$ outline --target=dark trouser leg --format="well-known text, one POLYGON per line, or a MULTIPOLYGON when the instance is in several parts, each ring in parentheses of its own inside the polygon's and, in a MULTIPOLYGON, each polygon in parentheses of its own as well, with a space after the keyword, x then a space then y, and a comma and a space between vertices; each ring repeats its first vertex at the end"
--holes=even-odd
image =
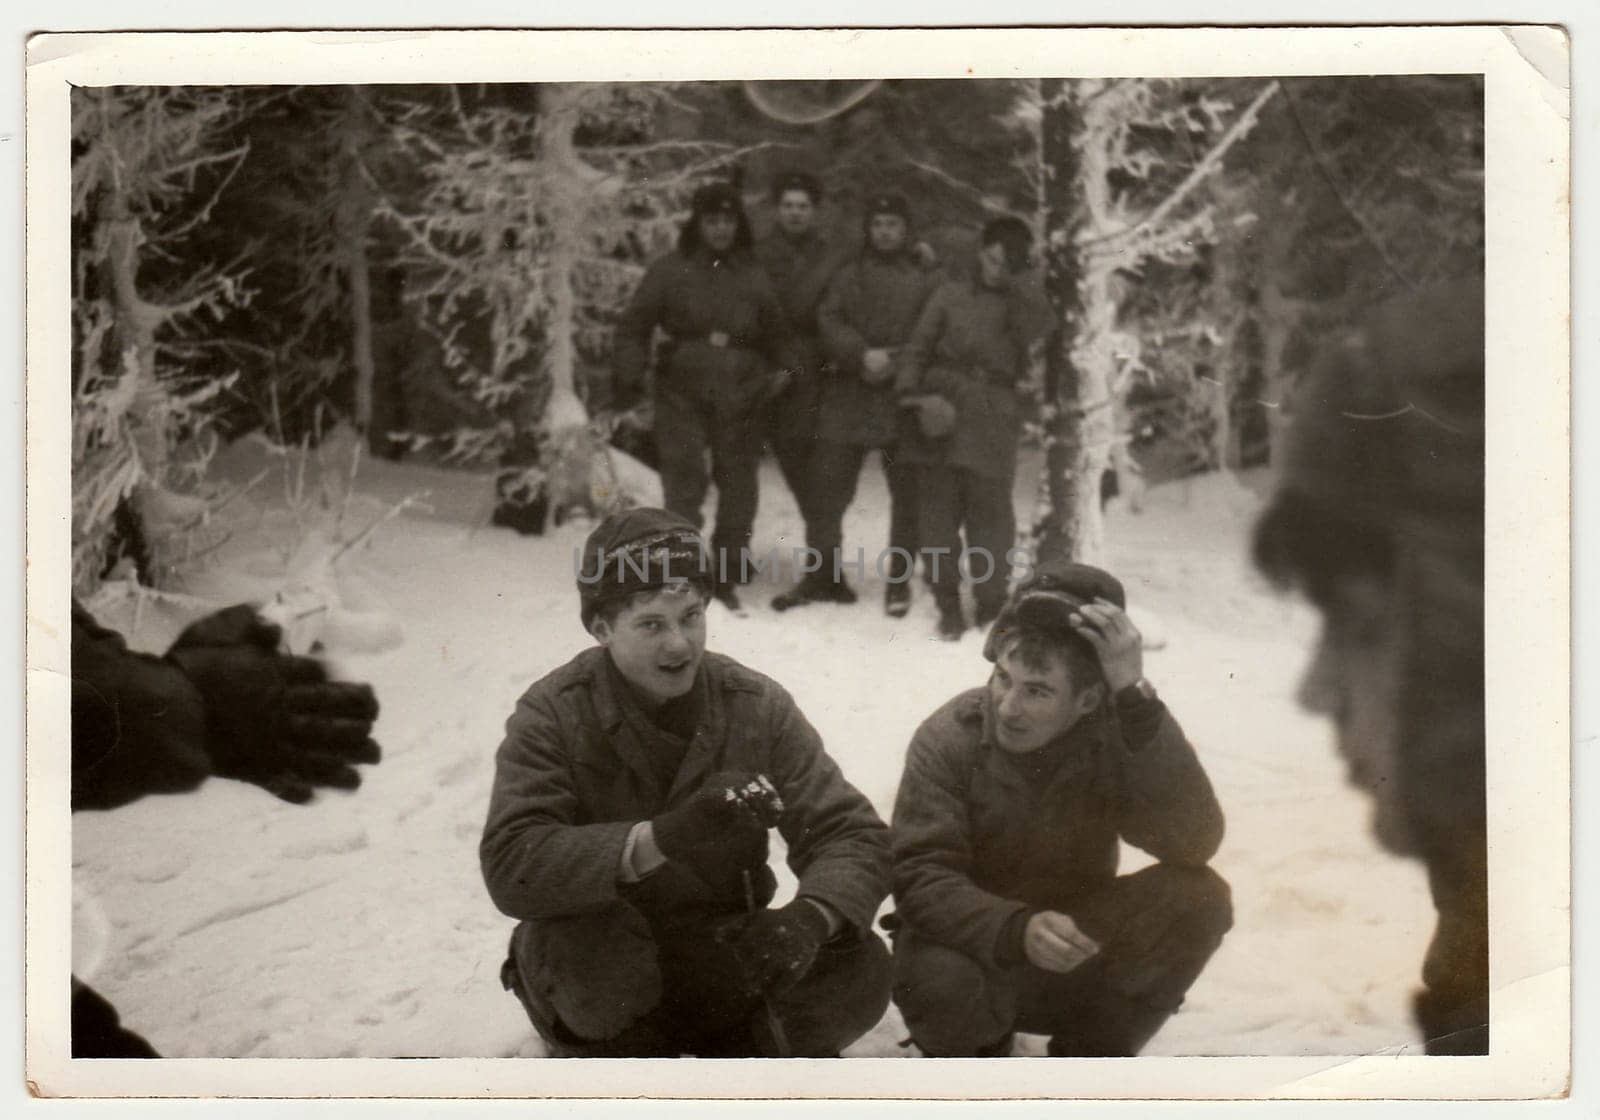
POLYGON ((160 1056, 145 1039, 123 1027, 114 1006, 92 989, 74 978, 71 1005, 71 1057, 76 1058, 155 1058, 160 1056))
POLYGON ((795 499, 797 507, 808 529, 817 512, 811 464, 816 448, 816 438, 811 436, 773 437, 771 442, 780 473, 795 499))
POLYGON ((694 401, 668 389, 657 391, 655 399, 656 429, 659 452, 659 473, 662 483, 664 504, 668 510, 688 520, 697 527, 702 525, 702 508, 709 484, 705 460, 710 441, 706 414, 694 401))
POLYGON ((1031 983, 1023 984, 1018 1017, 1019 1030, 1051 1034, 1050 1054, 1064 1056, 1132 1056, 1137 1054, 1176 1010, 1233 923, 1228 885, 1211 869, 1157 865, 1114 881, 1106 888, 1064 908, 1084 931, 1101 945, 1101 953, 1065 976, 1030 968, 1031 983))
POLYGON ((903 929, 896 935, 893 954, 894 1000, 914 1041, 927 1057, 971 1057, 995 1050, 1013 1033, 1016 1019, 1018 970, 993 970, 963 953, 917 935, 913 930, 903 929))
POLYGON ((886 448, 881 453, 890 499, 889 548, 902 549, 914 557, 919 543, 917 469, 915 465, 898 461, 894 448, 886 448))
POLYGON ((811 457, 809 490, 812 496, 813 515, 807 522, 807 543, 823 555, 823 571, 831 575, 834 552, 842 546, 842 520, 856 493, 859 476, 866 451, 862 447, 831 441, 819 441, 811 457))
POLYGON ((600 1041, 579 1037, 563 1023, 551 1005, 522 980, 516 964, 508 959, 501 976, 506 986, 516 992, 553 1057, 650 1057, 692 1053, 710 1057, 835 1056, 878 1023, 889 1004, 890 970, 887 950, 876 936, 824 945, 811 970, 786 992, 770 997, 771 1012, 778 1018, 785 1046, 779 1045, 763 1000, 744 993, 739 969, 725 941, 717 935, 717 924, 742 921, 742 914, 655 928, 663 989, 659 1004, 612 1039, 600 1041))
POLYGON ((758 471, 762 443, 760 431, 749 416, 742 420, 720 417, 710 435, 713 480, 718 490, 716 524, 711 540, 712 549, 726 555, 729 573, 735 582, 741 582, 740 553, 749 543, 758 503, 758 471))
POLYGON ((521 979, 513 960, 509 959, 502 965, 501 984, 517 996, 546 1047, 547 1056, 554 1057, 676 1057, 681 1052, 661 1031, 653 1014, 638 1021, 613 1038, 606 1040, 596 1040, 580 1037, 564 1024, 553 1007, 533 992, 521 979))
POLYGON ((1015 543, 1016 529, 1011 480, 1007 478, 993 478, 963 470, 963 488, 967 498, 967 545, 971 552, 966 565, 972 583, 980 621, 997 617, 1005 601, 1010 572, 1007 555, 1015 543))
POLYGON ((935 596, 941 607, 959 607, 960 577, 957 562, 962 547, 960 532, 963 510, 963 494, 960 483, 960 470, 945 466, 923 466, 918 470, 916 479, 920 546, 923 550, 935 596))
POLYGON ((895 945, 895 999, 915 1041, 932 1056, 976 1056, 993 1052, 1013 1030, 1052 1034, 1051 1054, 1083 1056, 1135 1055, 1174 1012, 1232 924, 1228 886, 1211 870, 1157 866, 1124 878, 1066 908, 1079 926, 1102 946, 1101 953, 1066 975, 1045 971, 1028 964, 1006 969, 992 967, 905 930, 895 945))

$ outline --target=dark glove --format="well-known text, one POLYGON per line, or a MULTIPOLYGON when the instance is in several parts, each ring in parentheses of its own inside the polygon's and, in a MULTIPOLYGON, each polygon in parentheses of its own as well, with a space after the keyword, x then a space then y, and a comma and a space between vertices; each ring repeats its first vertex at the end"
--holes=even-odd
POLYGON ((165 656, 194 683, 206 705, 206 746, 215 774, 255 783, 284 800, 300 803, 310 800, 315 785, 352 789, 360 785, 360 776, 351 763, 377 763, 381 752, 369 735, 379 707, 369 685, 329 681, 324 666, 317 660, 277 653, 280 628, 261 619, 249 605, 237 605, 203 618, 186 629, 165 656))
POLYGON ((931 440, 941 439, 950 435, 956 427, 957 414, 954 406, 944 397, 937 394, 925 393, 900 398, 901 405, 915 410, 920 429, 925 437, 931 440))
POLYGON ((789 388, 796 378, 794 374, 789 368, 780 368, 770 375, 764 387, 761 400, 765 404, 770 404, 782 396, 789 388))
POLYGON ((687 802, 652 819, 652 833, 657 848, 668 860, 683 864, 709 885, 737 899, 742 891, 743 871, 765 868, 768 856, 768 831, 783 807, 766 779, 740 772, 716 772, 687 802))
POLYGON ((756 911, 741 927, 732 927, 731 948, 752 994, 780 994, 794 985, 809 971, 828 935, 828 920, 817 905, 798 897, 781 909, 756 911))

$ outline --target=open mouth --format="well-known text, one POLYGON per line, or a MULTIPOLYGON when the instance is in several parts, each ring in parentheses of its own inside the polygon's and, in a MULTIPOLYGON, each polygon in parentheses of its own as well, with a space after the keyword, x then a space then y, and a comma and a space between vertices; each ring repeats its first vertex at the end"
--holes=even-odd
POLYGON ((690 666, 691 662, 686 660, 682 662, 676 663, 669 665, 658 665, 658 671, 667 675, 676 675, 684 671, 690 666))

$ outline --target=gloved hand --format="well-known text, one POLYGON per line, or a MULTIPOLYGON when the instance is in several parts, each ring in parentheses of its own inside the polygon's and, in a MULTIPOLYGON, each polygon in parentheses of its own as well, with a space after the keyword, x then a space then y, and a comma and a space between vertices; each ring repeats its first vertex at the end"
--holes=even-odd
POLYGON ((742 872, 765 867, 768 856, 768 828, 776 823, 783 806, 771 784, 763 777, 741 772, 723 771, 712 775, 688 801, 655 817, 651 823, 655 846, 667 859, 685 865, 711 887, 736 892, 741 889, 742 872))
POLYGON ((281 629, 259 617, 250 605, 237 605, 205 617, 185 629, 165 656, 196 686, 205 704, 207 748, 215 774, 255 783, 288 802, 308 802, 317 784, 354 790, 362 781, 352 763, 377 763, 381 752, 369 735, 379 707, 369 685, 330 681, 320 661, 277 652, 281 629))
POLYGON ((949 435, 955 430, 957 415, 954 405, 944 397, 938 394, 924 393, 901 398, 901 406, 915 409, 921 432, 929 439, 940 439, 949 435))
POLYGON ((869 348, 862 354, 861 369, 861 380, 868 385, 877 387, 894 377, 894 352, 887 348, 869 348))
POLYGON ((828 935, 829 922, 818 906, 801 897, 776 910, 756 910, 742 926, 728 927, 723 936, 731 935, 731 949, 744 975, 750 994, 780 994, 798 982, 810 969, 828 935))
POLYGON ((782 396, 788 389, 795 379, 795 373, 790 368, 780 368, 771 373, 763 389, 761 400, 763 404, 769 404, 782 396))

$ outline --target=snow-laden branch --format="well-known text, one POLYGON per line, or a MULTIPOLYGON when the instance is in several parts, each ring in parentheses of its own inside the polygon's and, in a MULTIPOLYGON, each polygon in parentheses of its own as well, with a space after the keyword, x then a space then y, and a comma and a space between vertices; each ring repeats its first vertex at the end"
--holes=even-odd
POLYGON ((1415 286, 1389 250, 1386 244, 1369 222, 1342 190, 1324 152, 1313 140, 1300 113, 1295 97, 1285 88, 1285 100, 1291 119, 1320 172, 1335 197, 1392 274, 1406 288, 1413 291, 1415 286))
POLYGON ((1222 159, 1233 146, 1253 129, 1262 108, 1281 89, 1281 83, 1275 80, 1264 87, 1217 142, 1172 192, 1143 217, 1116 230, 1081 239, 1080 244, 1095 246, 1129 239, 1162 221, 1189 196, 1200 183, 1220 166, 1222 159))
POLYGON ((932 164, 913 158, 908 158, 903 161, 909 166, 973 198, 986 210, 1004 216, 1016 217, 1033 227, 1038 215, 1012 209, 1002 201, 975 185, 957 177, 932 164))

